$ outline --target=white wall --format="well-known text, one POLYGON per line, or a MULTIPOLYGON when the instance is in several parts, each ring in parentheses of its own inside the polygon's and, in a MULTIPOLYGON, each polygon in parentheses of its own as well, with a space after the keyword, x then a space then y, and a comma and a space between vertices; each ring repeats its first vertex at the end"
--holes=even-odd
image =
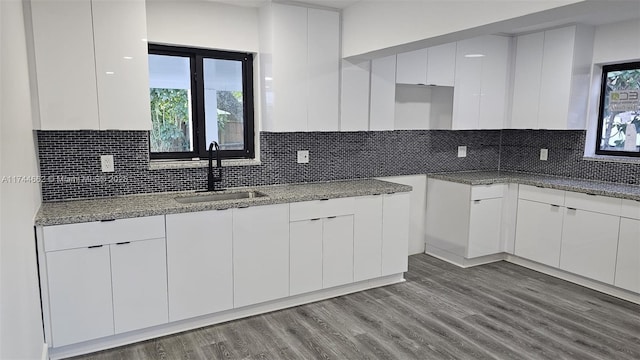
POLYGON ((640 20, 633 20, 598 26, 595 31, 593 61, 594 64, 603 64, 628 60, 635 60, 640 59, 640 20))
POLYGON ((208 1, 196 0, 146 0, 148 41, 153 42, 184 45, 225 50, 252 52, 257 53, 259 49, 258 32, 258 8, 236 6, 208 1))
MULTIPOLYGON (((33 220, 40 203, 39 187, 36 182, 28 183, 14 183, 0 182, 0 291, 0 359, 41 359, 44 341, 43 337, 37 275, 33 220)), ((0 45, 1 61, 0 72, 2 79, 0 97, 1 106, 0 141, 0 176, 33 176, 38 175, 31 113, 25 32, 22 5, 19 0, 1 0, 0 5, 0 45)))
MULTIPOLYGON (((343 10, 343 57, 353 57, 400 45, 431 38, 442 37, 435 45, 458 40, 454 33, 550 9, 569 4, 583 2, 578 0, 555 1, 528 0, 514 1, 433 0, 413 1, 361 1, 343 10)), ((470 37, 503 31, 505 29, 487 28, 485 33, 469 34, 465 37, 470 37)))

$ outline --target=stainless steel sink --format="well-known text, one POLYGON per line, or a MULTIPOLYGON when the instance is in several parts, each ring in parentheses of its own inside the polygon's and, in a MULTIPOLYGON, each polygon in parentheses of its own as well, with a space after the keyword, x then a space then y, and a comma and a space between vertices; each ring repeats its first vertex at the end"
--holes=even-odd
POLYGON ((192 203, 211 202, 227 200, 232 200, 247 199, 264 197, 268 196, 266 194, 256 191, 244 191, 242 192, 218 193, 205 193, 198 195, 176 197, 175 200, 180 203, 187 204, 192 203))

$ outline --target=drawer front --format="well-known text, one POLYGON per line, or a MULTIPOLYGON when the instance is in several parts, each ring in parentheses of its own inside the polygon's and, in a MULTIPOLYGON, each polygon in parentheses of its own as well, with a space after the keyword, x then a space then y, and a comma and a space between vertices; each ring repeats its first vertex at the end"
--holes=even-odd
POLYGON ((525 185, 519 185, 519 193, 518 197, 521 199, 556 205, 563 206, 565 202, 565 191, 553 189, 545 188, 541 188, 533 186, 525 185))
POLYGON ((565 206, 568 208, 572 208, 606 214, 617 216, 620 216, 622 200, 617 198, 613 198, 604 196, 592 195, 567 191, 565 197, 565 206))
POLYGON ((290 206, 290 221, 309 220, 307 219, 323 218, 333 216, 350 215, 354 214, 354 207, 355 202, 353 197, 346 198, 342 198, 291 203, 290 206))
POLYGON ((491 185, 475 185, 471 187, 471 200, 479 200, 497 198, 502 198, 506 192, 506 188, 507 184, 495 184, 491 185))
POLYGON ((640 220, 640 201, 628 200, 624 199, 626 200, 622 200, 621 216, 624 217, 640 220))
POLYGON ((126 219, 121 219, 112 221, 84 223, 50 226, 43 227, 44 246, 46 251, 52 251, 108 244, 122 242, 161 238, 165 238, 165 227, 164 216, 160 215, 156 216, 126 219))

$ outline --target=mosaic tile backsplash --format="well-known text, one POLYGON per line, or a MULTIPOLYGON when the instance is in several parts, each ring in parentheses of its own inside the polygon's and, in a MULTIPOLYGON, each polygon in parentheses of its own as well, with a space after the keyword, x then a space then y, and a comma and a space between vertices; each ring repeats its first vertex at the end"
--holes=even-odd
MULTIPOLYGON (((500 131, 390 131, 386 132, 358 132, 272 133, 264 132, 260 134, 261 166, 225 166, 222 187, 232 187, 321 181, 423 173, 441 171, 459 171, 481 169, 489 170, 498 168, 500 136, 500 131), (310 164, 297 164, 296 150, 310 150, 310 164), (468 145, 468 157, 457 158, 457 145, 468 145)), ((40 171, 43 179, 51 179, 42 183, 43 201, 97 197, 143 193, 203 189, 206 185, 206 168, 149 170, 148 133, 144 131, 37 131, 40 162, 40 171), (115 173, 101 173, 99 155, 114 154, 115 173)))
MULTIPOLYGON (((585 131, 484 130, 480 131, 408 130, 402 131, 367 132, 260 133, 261 166, 225 166, 222 187, 250 186, 417 174, 450 171, 492 170, 509 170, 629 183, 640 177, 640 164, 582 161, 585 131), (310 164, 296 164, 296 150, 310 150, 310 164), (538 161, 540 147, 549 148, 549 162, 538 161), (457 145, 466 145, 469 150, 466 158, 457 158, 457 145)), ((43 201, 50 201, 157 192, 203 189, 206 185, 206 168, 170 169, 149 170, 148 133, 144 131, 37 131, 43 201), (99 157, 105 154, 114 154, 115 173, 101 173, 99 157)))

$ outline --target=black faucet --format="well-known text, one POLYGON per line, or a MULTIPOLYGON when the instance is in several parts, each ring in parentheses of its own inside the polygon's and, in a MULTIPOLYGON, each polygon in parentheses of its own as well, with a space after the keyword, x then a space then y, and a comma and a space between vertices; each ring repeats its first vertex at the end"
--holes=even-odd
POLYGON ((207 191, 219 191, 223 189, 215 189, 215 182, 222 182, 222 169, 221 162, 219 145, 216 141, 212 141, 209 146, 208 153, 208 174, 207 191), (217 176, 214 176, 213 169, 213 150, 215 146, 216 160, 216 164, 218 172, 217 176))

